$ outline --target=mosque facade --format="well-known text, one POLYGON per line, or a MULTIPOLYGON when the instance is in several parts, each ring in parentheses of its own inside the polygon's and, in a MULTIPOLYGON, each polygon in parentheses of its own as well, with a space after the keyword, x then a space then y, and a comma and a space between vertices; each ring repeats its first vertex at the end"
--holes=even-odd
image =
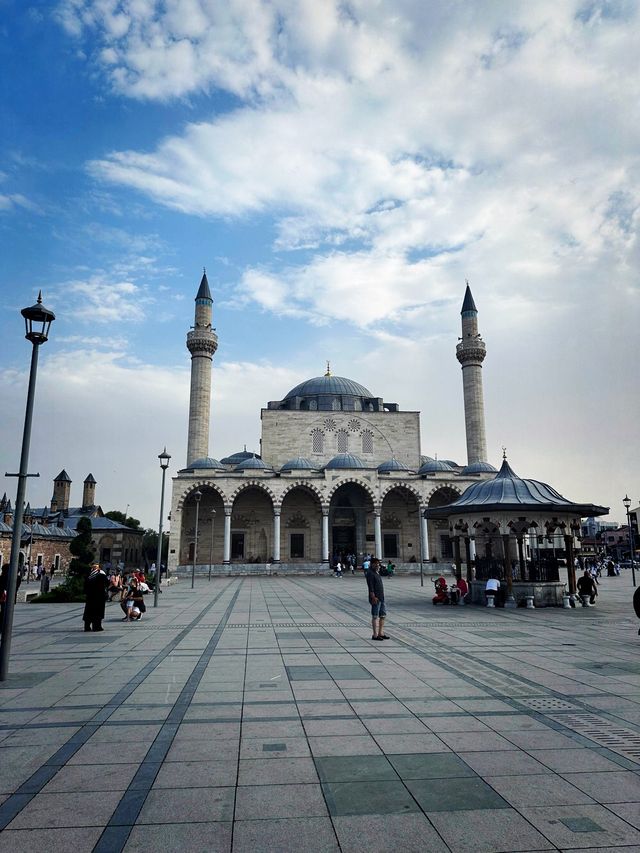
POLYGON ((354 380, 332 375, 328 364, 324 375, 308 379, 261 409, 261 436, 259 453, 245 449, 219 460, 209 457, 210 398, 213 360, 218 342, 212 323, 213 301, 205 272, 196 296, 195 322, 186 339, 192 360, 187 462, 173 480, 168 570, 215 567, 213 571, 224 572, 254 564, 289 571, 312 571, 327 565, 337 556, 355 555, 359 566, 367 553, 409 568, 424 561, 453 562, 453 544, 447 521, 426 511, 455 502, 470 485, 496 476, 496 469, 487 461, 482 376, 486 348, 478 328, 478 313, 468 284, 462 306, 462 334, 455 352, 462 368, 467 451, 466 465, 421 455, 419 411, 402 411, 397 402, 388 402, 354 380))

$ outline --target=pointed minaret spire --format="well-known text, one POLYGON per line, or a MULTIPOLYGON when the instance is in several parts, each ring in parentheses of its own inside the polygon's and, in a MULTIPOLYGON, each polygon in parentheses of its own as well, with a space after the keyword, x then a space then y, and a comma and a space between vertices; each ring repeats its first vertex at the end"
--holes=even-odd
POLYGON ((482 364, 486 354, 486 347, 478 330, 478 314, 468 281, 467 282, 461 313, 462 319, 462 336, 456 350, 456 356, 462 367, 466 437, 468 465, 487 461, 482 374, 482 364))
POLYGON ((330 363, 327 359, 326 366, 326 370, 325 377, 329 377, 333 374, 331 374, 330 365, 330 363))
POLYGON ((187 347, 191 354, 191 382, 189 412, 189 424, 187 458, 187 466, 194 461, 209 455, 210 410, 212 361, 218 345, 218 338, 212 327, 212 306, 213 302, 206 274, 205 268, 195 300, 195 316, 193 329, 187 333, 187 347))

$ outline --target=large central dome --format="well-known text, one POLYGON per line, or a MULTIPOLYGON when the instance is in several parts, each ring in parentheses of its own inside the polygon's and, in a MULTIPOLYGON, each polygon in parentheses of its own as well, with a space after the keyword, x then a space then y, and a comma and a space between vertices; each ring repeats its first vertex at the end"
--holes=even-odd
POLYGON ((370 398, 374 396, 369 390, 360 384, 350 379, 332 375, 324 375, 306 380, 293 388, 285 395, 284 400, 300 397, 306 397, 319 395, 338 396, 348 395, 358 397, 370 398))

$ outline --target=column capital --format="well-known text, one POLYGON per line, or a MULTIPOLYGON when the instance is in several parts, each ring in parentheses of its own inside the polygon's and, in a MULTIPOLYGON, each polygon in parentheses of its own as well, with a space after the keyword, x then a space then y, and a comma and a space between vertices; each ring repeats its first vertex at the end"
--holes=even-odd
POLYGON ((232 514, 232 506, 229 506, 225 505, 224 508, 224 512, 225 516, 231 516, 232 514))

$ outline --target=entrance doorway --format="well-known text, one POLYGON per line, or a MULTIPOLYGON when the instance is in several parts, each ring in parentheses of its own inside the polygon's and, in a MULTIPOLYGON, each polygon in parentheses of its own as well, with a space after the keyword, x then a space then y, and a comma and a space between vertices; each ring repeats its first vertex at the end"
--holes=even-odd
POLYGON ((334 526, 332 530, 333 538, 333 556, 338 556, 342 555, 347 556, 356 553, 355 526, 334 526))
POLYGON ((330 549, 329 554, 333 558, 342 554, 346 556, 351 553, 356 556, 357 564, 361 565, 365 553, 373 552, 373 548, 369 544, 369 535, 373 536, 373 502, 366 489, 356 483, 346 483, 337 489, 332 498, 329 511, 329 519, 331 535, 330 549))

